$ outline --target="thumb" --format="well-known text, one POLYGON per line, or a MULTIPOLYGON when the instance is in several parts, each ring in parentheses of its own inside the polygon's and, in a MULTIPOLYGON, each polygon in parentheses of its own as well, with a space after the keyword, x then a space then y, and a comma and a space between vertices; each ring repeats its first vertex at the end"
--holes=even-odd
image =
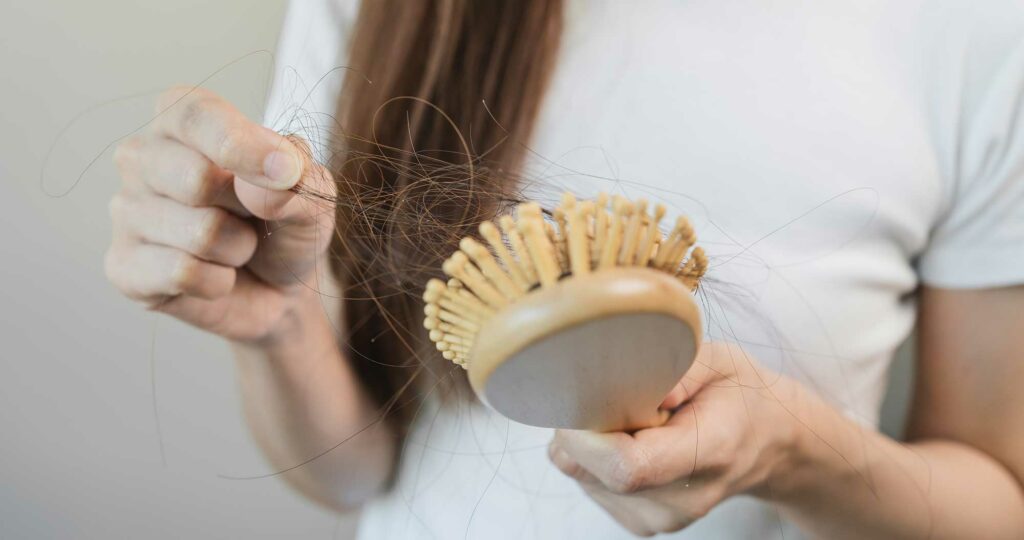
MULTIPOLYGON (((256 227, 260 238, 258 248, 248 266, 260 278, 273 285, 287 285, 303 281, 308 277, 329 244, 335 228, 335 202, 337 195, 337 187, 329 171, 316 162, 309 151, 303 151, 304 158, 302 175, 294 191, 269 190, 236 178, 235 190, 239 200, 253 215, 265 221, 256 227)), ((304 150, 309 147, 300 139, 292 138, 296 147, 304 150)))
POLYGON ((714 384, 722 384, 735 378, 737 361, 742 362, 746 361, 744 352, 737 347, 722 342, 706 342, 701 345, 697 355, 692 365, 663 400, 659 408, 667 410, 675 409, 692 398, 705 388, 714 384), (745 357, 740 359, 737 355, 745 357))
POLYGON ((240 202, 252 215, 267 221, 285 221, 291 223, 308 221, 299 204, 292 204, 298 189, 315 192, 327 196, 332 200, 335 191, 333 182, 329 180, 329 174, 314 159, 308 144, 298 136, 286 136, 281 144, 282 148, 271 152, 264 158, 267 170, 281 169, 280 174, 297 174, 297 178, 292 189, 274 189, 266 187, 243 174, 236 173, 234 185, 235 192, 240 202), (294 155, 299 160, 297 165, 289 163, 294 155), (283 169, 298 168, 296 173, 288 172, 283 169))

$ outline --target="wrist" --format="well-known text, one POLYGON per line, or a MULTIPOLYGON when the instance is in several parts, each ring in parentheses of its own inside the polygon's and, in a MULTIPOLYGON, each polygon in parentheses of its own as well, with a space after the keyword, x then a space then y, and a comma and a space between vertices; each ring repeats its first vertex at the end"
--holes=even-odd
POLYGON ((771 412, 764 424, 773 434, 771 446, 775 451, 764 453, 769 455, 769 461, 761 480, 750 493, 754 496, 776 502, 782 502, 798 498, 809 492, 814 481, 820 481, 822 472, 820 457, 814 450, 821 442, 816 436, 824 426, 816 425, 819 411, 822 407, 831 408, 797 381, 783 376, 772 388, 770 400, 762 406, 771 412))
POLYGON ((297 348, 308 349, 313 345, 324 341, 335 342, 334 327, 331 322, 332 316, 340 315, 340 302, 326 296, 313 288, 303 286, 292 294, 283 296, 274 320, 268 323, 266 330, 254 338, 245 340, 233 340, 232 345, 239 349, 272 356, 294 357, 297 348))

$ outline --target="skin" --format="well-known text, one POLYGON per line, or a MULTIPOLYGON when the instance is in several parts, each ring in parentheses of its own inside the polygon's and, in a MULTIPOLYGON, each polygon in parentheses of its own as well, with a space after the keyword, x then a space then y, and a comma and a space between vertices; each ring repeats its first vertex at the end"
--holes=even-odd
POLYGON ((794 380, 771 372, 737 346, 713 342, 702 347, 696 364, 662 405, 675 411, 665 425, 628 434, 558 430, 549 448, 551 459, 562 472, 577 480, 582 489, 633 534, 644 536, 681 530, 733 495, 746 494, 764 499, 814 537, 832 539, 850 538, 1013 539, 1024 537, 1024 396, 1018 388, 1024 376, 1024 336, 1021 332, 1024 287, 963 291, 926 288, 921 291, 918 377, 908 441, 902 444, 850 420, 794 380))
POLYGON ((306 496, 333 509, 348 511, 382 489, 394 462, 395 441, 341 353, 328 313, 339 314, 337 287, 324 267, 324 254, 333 231, 334 207, 328 203, 297 197, 287 189, 299 184, 332 196, 335 186, 328 172, 307 158, 300 140, 291 140, 252 122, 226 101, 203 89, 182 87, 169 89, 157 102, 157 118, 147 132, 121 143, 114 155, 123 185, 109 204, 115 232, 105 260, 108 279, 127 297, 229 340, 235 353, 247 419, 253 433, 275 470, 288 470, 281 476, 306 496), (294 468, 369 426, 360 435, 304 466, 294 468))
MULTIPOLYGON (((919 363, 908 442, 900 443, 848 419, 798 382, 767 370, 737 345, 705 343, 694 366, 662 404, 673 413, 665 425, 632 433, 557 432, 548 451, 554 464, 627 529, 641 536, 681 530, 736 494, 750 495, 767 501, 811 535, 822 538, 1021 538, 1024 534, 1024 394, 1016 387, 1024 378, 1023 287, 958 292, 924 287, 920 292, 919 363)), ((288 189, 298 184, 331 194, 334 188, 329 173, 305 157, 302 141, 285 138, 250 121, 224 100, 204 90, 173 88, 161 98, 151 130, 123 143, 114 156, 124 183, 110 204, 115 232, 106 262, 108 278, 127 297, 230 340, 235 353, 248 422, 258 443, 284 479, 310 499, 340 511, 352 509, 384 489, 394 469, 396 440, 354 375, 336 338, 337 286, 322 266, 327 242, 333 231, 333 207, 294 196, 288 189)))

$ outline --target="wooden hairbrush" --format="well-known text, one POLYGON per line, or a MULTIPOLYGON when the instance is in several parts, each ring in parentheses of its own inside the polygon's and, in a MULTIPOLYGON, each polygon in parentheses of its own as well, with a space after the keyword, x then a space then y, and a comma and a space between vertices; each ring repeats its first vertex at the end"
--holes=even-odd
POLYGON ((479 225, 483 242, 467 237, 442 267, 449 280, 430 279, 424 293, 425 328, 443 356, 466 369, 473 390, 483 402, 513 421, 535 426, 604 431, 639 429, 663 423, 668 414, 657 407, 692 364, 702 337, 701 318, 692 294, 708 265, 703 249, 693 246, 696 238, 688 219, 680 217, 666 237, 658 227, 667 210, 659 203, 649 215, 646 201, 599 195, 595 201, 578 201, 568 192, 547 221, 537 203, 518 204, 514 215, 479 225))

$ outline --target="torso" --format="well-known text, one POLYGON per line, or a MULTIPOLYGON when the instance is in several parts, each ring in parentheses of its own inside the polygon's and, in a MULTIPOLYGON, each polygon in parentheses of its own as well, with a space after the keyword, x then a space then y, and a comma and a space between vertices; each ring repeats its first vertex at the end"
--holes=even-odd
MULTIPOLYGON (((688 214, 711 258, 709 277, 700 293, 707 339, 735 341, 769 367, 800 380, 852 418, 866 425, 876 425, 891 356, 914 325, 915 260, 926 248, 933 225, 945 209, 948 188, 943 178, 943 144, 927 92, 931 79, 922 52, 928 39, 914 33, 922 7, 912 2, 739 2, 699 1, 650 3, 570 2, 560 60, 533 140, 526 176, 539 184, 527 190, 548 203, 562 188, 586 197, 604 191, 661 202, 669 206, 669 216, 688 214)), ((515 424, 466 398, 443 405, 432 399, 420 413, 406 445, 396 488, 364 511, 359 538, 631 538, 626 532, 549 463, 545 450, 552 432, 515 424)), ((735 498, 672 538, 800 538, 771 505, 748 498, 735 498)))

